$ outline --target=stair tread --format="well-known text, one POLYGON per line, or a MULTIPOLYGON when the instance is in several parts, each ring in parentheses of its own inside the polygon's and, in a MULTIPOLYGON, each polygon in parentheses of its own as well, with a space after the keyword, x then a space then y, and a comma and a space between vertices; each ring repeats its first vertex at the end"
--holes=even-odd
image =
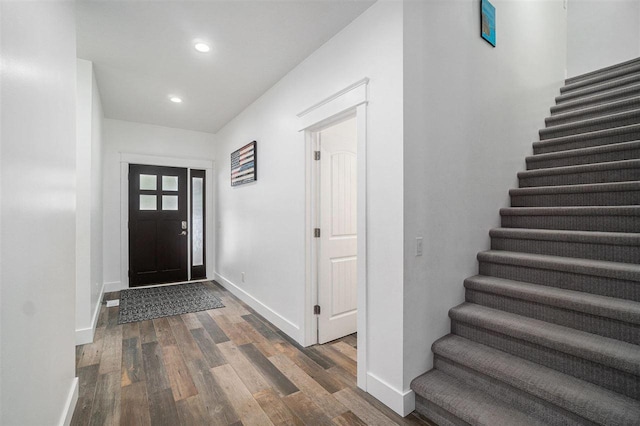
POLYGON ((567 85, 572 84, 578 81, 583 81, 592 78, 597 75, 600 75, 615 71, 616 70, 630 67, 640 63, 640 57, 626 61, 602 68, 584 73, 565 79, 565 84, 567 85))
POLYGON ((588 216, 607 215, 630 216, 640 216, 640 206, 571 206, 549 207, 508 207, 500 209, 500 215, 506 215, 577 215, 588 216))
POLYGON ((466 302, 451 309, 449 315, 452 320, 463 322, 532 343, 546 347, 629 373, 635 375, 640 375, 640 346, 618 340, 531 318, 475 304, 466 302))
POLYGON ((553 115, 545 119, 546 125, 555 126, 550 123, 579 117, 583 115, 601 112, 605 113, 610 110, 613 109, 627 106, 640 105, 640 95, 639 95, 621 99, 616 99, 601 103, 596 105, 592 105, 577 109, 553 115))
POLYGON ((490 237, 514 238, 538 240, 592 243, 619 245, 640 246, 640 233, 607 232, 601 231, 587 231, 565 230, 541 229, 517 228, 504 228, 503 227, 490 229, 490 237))
POLYGON ((417 394, 426 398, 455 416, 470 424, 491 426, 498 425, 544 425, 544 423, 537 421, 509 404, 492 397, 482 390, 467 384, 459 379, 437 370, 432 370, 413 380, 411 387, 417 394))
POLYGON ((564 131, 580 129, 580 128, 591 125, 608 123, 612 123, 618 120, 640 116, 640 108, 606 115, 599 117, 591 118, 558 125, 551 127, 540 129, 540 136, 544 135, 556 133, 564 131))
POLYGON ((588 314, 636 324, 640 324, 640 303, 633 301, 552 287, 513 280, 481 275, 476 275, 465 280, 465 288, 520 299, 588 314))
POLYGON ((541 169, 522 171, 517 173, 517 178, 523 178, 539 176, 557 175, 582 173, 598 171, 613 170, 635 168, 640 168, 640 159, 632 159, 628 160, 621 160, 597 163, 566 166, 553 167, 541 169))
POLYGON ((544 161, 546 160, 562 158, 588 155, 604 153, 616 151, 622 151, 636 148, 640 148, 640 141, 635 141, 623 142, 605 145, 566 150, 532 155, 526 157, 526 162, 544 161))
POLYGON ((627 133, 640 132, 640 124, 633 124, 629 125, 606 129, 596 130, 578 134, 545 139, 545 140, 533 142, 533 148, 540 147, 558 145, 564 144, 576 141, 581 141, 585 139, 609 137, 627 133))
POLYGON ((519 252, 504 251, 498 250, 489 250, 478 253, 477 258, 479 262, 490 262, 503 264, 527 266, 534 267, 540 269, 547 269, 589 275, 633 281, 640 282, 640 265, 636 264, 577 258, 519 252))
POLYGON ((634 425, 640 417, 640 405, 637 401, 595 385, 530 361, 526 360, 455 335, 447 335, 434 343, 432 347, 433 352, 466 367, 515 387, 553 404, 558 405, 582 417, 601 424, 634 425))
POLYGON ((612 182, 596 183, 582 184, 541 186, 520 188, 513 188, 509 190, 509 195, 528 195, 549 194, 572 193, 601 192, 635 191, 640 190, 640 181, 623 181, 619 182, 612 182))
POLYGON ((580 98, 578 97, 588 96, 589 94, 602 92, 630 85, 636 82, 640 81, 640 74, 630 74, 622 77, 592 85, 579 88, 569 91, 561 92, 561 94, 555 98, 557 103, 561 103, 569 99, 580 98))
POLYGON ((552 106, 550 110, 552 115, 558 114, 562 111, 568 111, 573 110, 582 106, 586 106, 610 99, 615 99, 620 96, 625 96, 636 91, 640 91, 640 84, 635 84, 622 88, 614 89, 604 93, 597 93, 591 96, 584 97, 574 100, 561 103, 561 104, 552 106))
POLYGON ((640 71, 640 64, 635 64, 630 66, 622 67, 588 78, 578 81, 565 84, 565 86, 561 88, 561 93, 565 93, 573 91, 583 87, 596 85, 603 82, 621 78, 640 71))

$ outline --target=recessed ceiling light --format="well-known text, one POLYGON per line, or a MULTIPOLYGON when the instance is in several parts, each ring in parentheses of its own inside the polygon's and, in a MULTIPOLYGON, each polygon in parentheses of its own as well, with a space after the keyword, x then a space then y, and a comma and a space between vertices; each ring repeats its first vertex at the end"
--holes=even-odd
POLYGON ((209 52, 211 50, 210 46, 202 42, 199 42, 195 44, 194 47, 198 52, 205 53, 209 52))
POLYGON ((183 102, 182 98, 181 98, 177 96, 170 96, 169 98, 171 102, 177 103, 181 103, 183 102))

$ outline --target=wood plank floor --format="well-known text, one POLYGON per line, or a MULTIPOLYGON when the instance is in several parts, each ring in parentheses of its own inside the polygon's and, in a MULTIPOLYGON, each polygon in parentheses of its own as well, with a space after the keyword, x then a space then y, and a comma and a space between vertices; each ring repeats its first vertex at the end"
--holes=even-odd
MULTIPOLYGON (((216 293, 225 304, 224 308, 122 325, 117 324, 119 308, 102 306, 93 343, 76 347, 76 369, 80 384, 79 396, 71 425, 248 425, 434 425, 413 414, 405 418, 400 417, 371 396, 356 387, 356 336, 352 335, 328 344, 303 348, 250 308, 216 283, 211 283, 216 293)), ((105 300, 119 298, 118 292, 106 294, 105 300)))

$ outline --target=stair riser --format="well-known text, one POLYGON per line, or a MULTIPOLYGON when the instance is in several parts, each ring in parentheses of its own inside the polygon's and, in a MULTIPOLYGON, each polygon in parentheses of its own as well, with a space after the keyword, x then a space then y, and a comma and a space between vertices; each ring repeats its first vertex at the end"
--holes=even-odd
POLYGON ((630 149, 614 151, 567 157, 552 158, 543 160, 539 160, 535 159, 535 156, 527 159, 527 170, 531 170, 547 168, 568 166, 599 163, 605 162, 625 160, 640 159, 640 148, 634 148, 630 149))
POLYGON ((640 59, 637 58, 617 64, 597 70, 565 79, 565 85, 573 84, 579 82, 592 79, 601 76, 609 74, 621 70, 626 70, 630 68, 634 68, 640 63, 640 59))
POLYGON ((571 123, 583 120, 602 117, 608 115, 632 110, 640 107, 640 99, 636 98, 630 100, 612 105, 604 106, 593 111, 572 114, 571 116, 564 117, 558 116, 554 116, 546 118, 545 121, 546 128, 550 128, 554 126, 571 123))
POLYGON ((463 421, 457 418, 447 411, 428 400, 416 394, 416 411, 434 422, 439 426, 469 426, 469 423, 463 421))
POLYGON ((541 154, 555 152, 606 145, 640 140, 640 130, 636 130, 619 133, 612 135, 601 135, 597 136, 589 135, 582 135, 579 137, 558 143, 546 144, 534 144, 533 149, 534 154, 541 154))
POLYGON ((570 185, 583 184, 606 183, 632 181, 640 180, 640 167, 634 167, 632 168, 601 170, 587 171, 579 173, 563 174, 556 174, 535 176, 519 177, 519 185, 521 188, 532 187, 570 185))
POLYGON ((513 355, 545 366, 616 392, 636 399, 640 399, 640 377, 556 350, 473 325, 452 320, 451 327, 452 333, 468 339, 513 355))
POLYGON ((586 243, 524 239, 491 237, 491 249, 525 253, 530 253, 597 260, 612 261, 627 263, 636 263, 640 261, 640 246, 617 245, 586 243))
POLYGON ((640 302, 640 283, 627 280, 623 280, 544 269, 488 262, 479 262, 479 274, 489 276, 520 281, 552 287, 611 297, 636 301, 640 302))
POLYGON ((640 85, 636 84, 637 85, 630 86, 625 90, 612 90, 612 91, 574 101, 552 106, 550 110, 552 116, 579 110, 581 109, 593 107, 627 99, 640 95, 640 85))
POLYGON ((537 216, 503 215, 501 221, 502 227, 513 228, 547 229, 566 230, 591 231, 618 232, 637 232, 640 227, 640 217, 636 216, 619 216, 613 215, 609 216, 605 215, 595 216, 578 216, 564 215, 560 216, 544 215, 537 216))
POLYGON ((561 104, 566 102, 573 101, 618 89, 623 89, 636 84, 640 81, 640 75, 633 76, 630 76, 612 81, 592 87, 588 87, 562 94, 555 98, 556 104, 561 104))
POLYGON ((615 128, 640 123, 640 114, 629 114, 629 116, 614 119, 598 121, 590 123, 585 123, 568 128, 565 129, 557 127, 546 128, 539 131, 540 140, 544 140, 596 131, 615 128))
POLYGON ((566 94, 587 88, 593 87, 611 82, 615 82, 624 79, 640 74, 640 70, 638 65, 622 68, 611 71, 577 82, 567 83, 562 87, 560 89, 561 94, 566 94))
POLYGON ((550 425, 578 425, 593 424, 586 419, 556 405, 550 403, 508 384, 438 355, 434 355, 434 368, 454 377, 458 378, 484 391, 489 395, 495 398, 508 403, 514 407, 550 425))
POLYGON ((577 206, 613 206, 636 205, 640 205, 640 191, 618 191, 614 192, 598 192, 578 193, 556 194, 528 195, 511 195, 511 207, 532 207, 577 206))
POLYGON ((561 308, 540 303, 531 302, 502 295, 483 292, 467 288, 464 299, 469 302, 536 319, 615 339, 635 344, 640 344, 640 326, 607 318, 561 308))

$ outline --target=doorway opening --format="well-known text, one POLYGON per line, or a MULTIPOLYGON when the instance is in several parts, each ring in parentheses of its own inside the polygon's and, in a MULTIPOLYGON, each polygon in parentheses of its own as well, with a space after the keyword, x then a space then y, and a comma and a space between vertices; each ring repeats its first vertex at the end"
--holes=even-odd
POLYGON ((206 278, 205 209, 206 204, 205 170, 142 164, 129 164, 128 177, 128 287, 133 287, 182 282, 206 278))
MULTIPOLYGON (((297 115, 300 120, 300 128, 305 134, 306 170, 306 250, 304 347, 319 343, 318 326, 318 308, 322 314, 323 306, 319 305, 318 281, 320 275, 318 259, 319 241, 322 231, 318 210, 320 178, 316 173, 316 166, 321 160, 316 160, 316 151, 320 151, 318 143, 318 135, 328 128, 352 120, 355 125, 356 144, 355 155, 355 175, 350 175, 355 181, 356 190, 355 211, 355 238, 356 250, 355 254, 356 306, 356 322, 357 334, 351 336, 356 339, 357 355, 357 387, 367 391, 367 337, 368 333, 367 318, 367 127, 367 105, 369 79, 365 77, 314 104, 297 115)), ((354 270, 344 267, 344 276, 354 270)), ((351 309, 344 309, 343 313, 347 314, 351 309)), ((343 237, 349 240, 351 235, 343 237)), ((322 159, 322 152, 318 157, 322 159)), ((347 160, 344 155, 342 161, 347 160)))

